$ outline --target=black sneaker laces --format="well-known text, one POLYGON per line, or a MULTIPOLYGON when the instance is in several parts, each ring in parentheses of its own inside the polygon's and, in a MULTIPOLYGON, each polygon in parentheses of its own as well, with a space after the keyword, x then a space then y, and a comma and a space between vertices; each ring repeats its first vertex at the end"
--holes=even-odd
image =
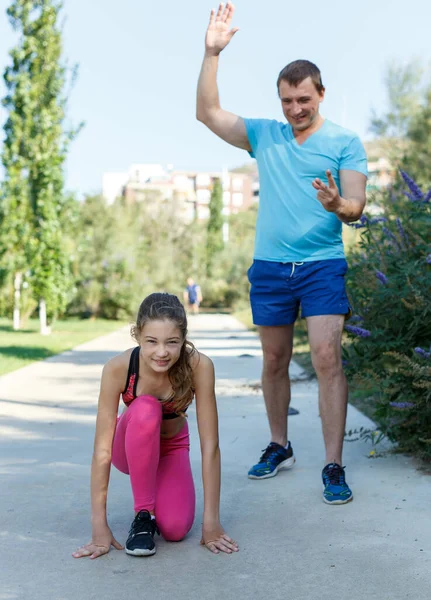
POLYGON ((271 444, 264 449, 259 461, 260 463, 263 462, 267 462, 268 460, 272 455, 277 453, 277 447, 271 444))
POLYGON ((345 485, 345 479, 344 468, 334 463, 335 464, 330 464, 325 467, 324 471, 324 475, 327 480, 329 484, 334 485, 340 486, 345 485))
POLYGON ((141 534, 145 533, 154 536, 156 532, 160 535, 160 532, 155 519, 153 519, 148 511, 141 511, 136 515, 131 527, 130 533, 134 535, 141 534))

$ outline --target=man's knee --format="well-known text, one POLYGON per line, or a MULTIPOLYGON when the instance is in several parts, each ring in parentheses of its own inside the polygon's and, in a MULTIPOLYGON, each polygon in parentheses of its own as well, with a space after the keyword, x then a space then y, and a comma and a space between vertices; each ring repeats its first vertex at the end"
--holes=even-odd
POLYGON ((321 342, 311 350, 312 363, 315 370, 318 374, 330 374, 342 370, 341 355, 340 349, 334 345, 326 342, 321 342))
POLYGON ((289 365, 291 357, 291 351, 287 351, 285 348, 271 349, 267 349, 263 348, 263 365, 264 373, 271 374, 277 374, 281 373, 285 374, 288 370, 289 365))

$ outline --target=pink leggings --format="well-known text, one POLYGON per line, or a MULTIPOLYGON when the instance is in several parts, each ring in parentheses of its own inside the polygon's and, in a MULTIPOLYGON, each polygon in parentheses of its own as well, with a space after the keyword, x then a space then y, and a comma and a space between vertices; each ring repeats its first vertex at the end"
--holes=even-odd
POLYGON ((193 525, 195 510, 195 492, 189 456, 189 437, 187 421, 182 429, 175 437, 168 439, 160 437, 162 418, 162 405, 154 396, 138 396, 118 419, 112 450, 112 463, 119 471, 130 475, 135 511, 145 510, 154 511, 161 533, 166 540, 178 541, 185 537, 193 525))

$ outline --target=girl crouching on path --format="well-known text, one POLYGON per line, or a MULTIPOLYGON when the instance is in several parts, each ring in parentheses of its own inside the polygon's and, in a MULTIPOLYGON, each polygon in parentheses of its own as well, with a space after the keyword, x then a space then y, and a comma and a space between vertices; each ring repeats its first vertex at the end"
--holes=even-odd
POLYGON ((125 548, 128 555, 147 556, 156 553, 154 538, 156 531, 169 541, 178 541, 184 538, 192 527, 195 513, 195 493, 189 456, 189 431, 185 414, 195 395, 198 427, 201 447, 204 496, 204 511, 201 543, 214 553, 238 551, 238 546, 224 531, 219 519, 220 487, 220 455, 218 437, 218 419, 215 395, 215 378, 213 363, 206 355, 199 353, 187 338, 187 321, 184 308, 176 296, 164 293, 153 293, 142 302, 132 334, 138 345, 113 358, 105 365, 102 373, 91 474, 92 540, 72 554, 76 558, 87 556, 93 559, 109 552, 111 545, 119 550, 123 548, 114 537, 107 522, 106 505, 111 462, 119 471, 130 475, 135 514, 125 548), (117 418, 120 395, 127 409, 117 418))

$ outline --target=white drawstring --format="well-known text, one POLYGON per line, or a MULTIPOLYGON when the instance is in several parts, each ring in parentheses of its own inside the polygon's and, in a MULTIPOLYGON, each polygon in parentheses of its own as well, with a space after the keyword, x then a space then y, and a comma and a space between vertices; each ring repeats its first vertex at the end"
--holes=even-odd
POLYGON ((295 266, 300 266, 304 264, 303 262, 293 262, 292 265, 292 269, 290 277, 291 278, 293 277, 295 270, 295 266))

